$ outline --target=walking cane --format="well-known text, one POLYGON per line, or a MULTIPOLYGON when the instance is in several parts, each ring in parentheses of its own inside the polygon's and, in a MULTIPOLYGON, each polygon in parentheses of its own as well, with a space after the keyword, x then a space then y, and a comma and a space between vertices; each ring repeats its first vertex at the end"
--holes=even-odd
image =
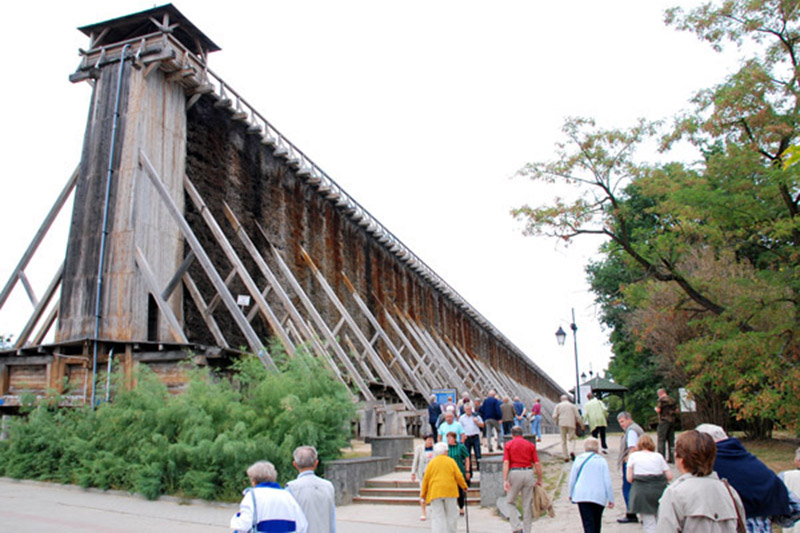
POLYGON ((466 533, 469 533, 469 523, 468 502, 468 489, 465 495, 464 509, 465 511, 465 517, 466 533))

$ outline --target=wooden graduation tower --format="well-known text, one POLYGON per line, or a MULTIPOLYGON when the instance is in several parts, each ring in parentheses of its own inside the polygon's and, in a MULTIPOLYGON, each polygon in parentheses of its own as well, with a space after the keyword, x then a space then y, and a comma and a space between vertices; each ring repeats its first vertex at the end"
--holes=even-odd
POLYGON ((148 364, 175 391, 184 384, 180 360, 223 366, 243 350, 257 354, 268 368, 278 370, 267 346, 278 342, 290 357, 302 348, 316 355, 367 407, 363 431, 375 434, 375 419, 383 420, 384 432, 403 432, 432 389, 451 388, 481 396, 490 388, 531 401, 540 395, 547 406, 564 391, 308 157, 208 67, 208 54, 220 49, 171 4, 80 28, 91 40, 71 81, 91 83, 93 91, 80 164, 0 294, 0 310, 18 283, 24 287, 35 309, 11 350, 0 351, 0 410, 16 407, 23 392, 61 391, 69 403, 95 400, 96 376, 116 357, 129 377, 134 364, 148 364), (24 272, 53 219, 74 191, 74 204, 65 260, 39 299, 24 272))

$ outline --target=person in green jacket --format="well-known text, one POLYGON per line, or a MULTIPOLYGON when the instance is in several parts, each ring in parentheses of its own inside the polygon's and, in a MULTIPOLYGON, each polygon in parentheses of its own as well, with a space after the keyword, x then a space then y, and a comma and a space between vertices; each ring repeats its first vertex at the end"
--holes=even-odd
POLYGON ((591 430, 592 437, 601 439, 602 453, 607 454, 608 450, 606 439, 607 419, 608 411, 604 403, 599 399, 594 397, 593 392, 588 392, 587 397, 588 401, 584 407, 584 418, 591 430))

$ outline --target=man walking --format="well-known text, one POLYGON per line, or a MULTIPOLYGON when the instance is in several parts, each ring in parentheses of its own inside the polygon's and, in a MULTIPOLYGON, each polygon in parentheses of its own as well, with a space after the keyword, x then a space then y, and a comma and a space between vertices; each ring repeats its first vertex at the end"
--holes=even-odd
POLYGON ((472 405, 468 403, 464 405, 464 413, 458 420, 463 429, 463 442, 470 454, 474 449, 475 457, 475 469, 479 471, 479 464, 481 457, 481 449, 480 445, 481 431, 485 424, 479 415, 473 414, 472 405))
POLYGON ((629 454, 636 450, 639 437, 645 432, 638 424, 633 421, 630 413, 623 411, 618 414, 617 419, 624 432, 623 436, 621 437, 618 461, 618 465, 622 470, 622 490, 627 512, 626 516, 617 520, 620 523, 634 523, 638 522, 636 514, 629 512, 629 495, 631 487, 631 483, 627 481, 627 461, 629 454))
POLYGON ((457 441, 462 441, 463 427, 459 422, 455 420, 455 409, 449 409, 445 410, 444 419, 439 426, 438 431, 441 442, 446 442, 446 433, 453 432, 457 434, 457 441))
POLYGON ((583 428, 583 423, 577 407, 569 401, 567 395, 562 395, 560 403, 556 405, 553 415, 554 420, 560 429, 561 443, 564 462, 568 462, 570 459, 574 460, 575 434, 576 427, 583 428), (568 440, 571 444, 572 451, 568 451, 568 440))
POLYGON ((429 399, 428 411, 429 421, 431 427, 431 431, 434 436, 434 442, 437 441, 439 417, 442 415, 442 410, 440 404, 438 403, 436 395, 432 394, 429 399))
POLYGON ((655 410, 658 414, 657 441, 657 450, 666 460, 667 454, 665 453, 667 444, 669 444, 669 453, 668 462, 674 465, 675 459, 674 453, 675 441, 675 424, 677 413, 677 402, 669 396, 663 387, 657 390, 658 400, 655 410))
POLYGON ((510 519, 512 531, 516 533, 530 533, 533 518, 532 513, 532 500, 535 485, 542 485, 542 468, 537 455, 536 446, 522 437, 522 427, 513 427, 511 431, 512 439, 505 445, 503 460, 503 474, 504 488, 507 494, 507 498, 498 500, 499 510, 510 519), (523 519, 521 523, 516 507, 516 499, 519 494, 522 498, 523 519), (534 469, 536 473, 536 480, 534 481, 534 469))
POLYGON ((500 402, 496 397, 496 391, 490 390, 482 405, 482 415, 485 425, 489 453, 493 451, 492 442, 492 432, 495 432, 498 450, 503 448, 500 424, 500 420, 502 420, 502 413, 500 407, 500 402))
POLYGON ((525 406, 518 396, 515 396, 513 403, 515 414, 514 421, 514 425, 518 426, 523 428, 523 434, 525 434, 526 410, 525 406))
POLYGON ((606 440, 607 418, 608 412, 604 403, 594 396, 592 392, 588 392, 587 397, 588 401, 584 408, 586 421, 590 428, 592 437, 600 439, 603 453, 608 454, 608 448, 606 440))
POLYGON ((318 457, 316 449, 311 446, 300 446, 293 451, 293 465, 299 471, 296 479, 287 483, 286 488, 299 504, 308 520, 308 532, 335 533, 335 492, 332 483, 315 475, 314 471, 318 465, 318 457))
POLYGON ((510 398, 506 396, 501 404, 502 422, 502 430, 503 440, 505 443, 505 436, 510 435, 510 431, 514 424, 515 410, 510 398))

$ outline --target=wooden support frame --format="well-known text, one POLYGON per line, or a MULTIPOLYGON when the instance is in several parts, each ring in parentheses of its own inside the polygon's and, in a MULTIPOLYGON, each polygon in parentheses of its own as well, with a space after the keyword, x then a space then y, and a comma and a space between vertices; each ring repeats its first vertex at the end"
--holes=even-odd
POLYGON ((162 292, 158 287, 152 270, 139 246, 135 246, 135 262, 143 276, 146 285, 150 293, 167 322, 170 331, 177 342, 188 345, 188 341, 178 320, 169 304, 162 296, 162 292))
MULTIPOLYGON (((25 346, 30 336, 50 302, 61 283, 65 266, 63 261, 55 275, 51 281, 42 298, 36 305, 34 310, 28 321, 21 332, 14 346, 17 350, 25 346)), ((49 316, 45 324, 49 321, 51 325, 54 316, 51 321, 49 316)), ((46 333, 46 331, 41 336, 43 337, 46 333)), ((37 338, 41 337, 37 334, 37 338)))
POLYGON ((76 168, 64 188, 59 195, 38 230, 10 277, 0 294, 0 310, 3 307, 14 286, 33 256, 66 202, 70 196, 77 182, 79 168, 76 168))
POLYGON ((196 256, 206 274, 209 278, 225 306, 246 339, 250 348, 262 361, 266 367, 273 371, 278 370, 273 360, 242 312, 222 279, 201 244, 164 186, 158 173, 143 151, 139 151, 139 162, 145 170, 146 175, 157 191, 170 214, 178 225, 186 241, 196 256))
POLYGON ((306 251, 301 246, 300 251, 304 260, 309 267, 330 301, 345 320, 351 331, 359 342, 366 350, 370 363, 380 377, 384 384, 389 385, 393 389, 407 409, 412 410, 416 410, 416 408, 408 397, 403 389, 388 369, 380 356, 372 347, 366 338, 326 280, 306 251))

